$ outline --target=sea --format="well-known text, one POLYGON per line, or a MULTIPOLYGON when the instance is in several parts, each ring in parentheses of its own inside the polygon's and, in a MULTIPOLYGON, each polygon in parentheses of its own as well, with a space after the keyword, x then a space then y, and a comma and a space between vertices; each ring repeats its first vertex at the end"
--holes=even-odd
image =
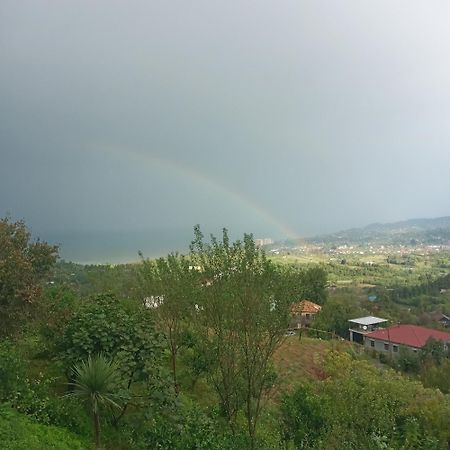
POLYGON ((59 244, 59 255, 62 260, 83 264, 114 264, 136 262, 142 260, 138 253, 142 253, 143 257, 152 259, 166 255, 173 252, 187 253, 193 237, 193 229, 167 229, 165 230, 139 231, 76 231, 50 232, 40 233, 40 238, 51 244, 59 244))
MULTIPOLYGON (((189 246, 194 237, 193 228, 169 228, 133 231, 64 231, 42 232, 37 235, 50 244, 59 244, 59 255, 62 260, 83 264, 116 264, 137 262, 141 260, 140 253, 146 258, 152 259, 173 253, 188 254, 189 246)), ((205 240, 209 241, 210 232, 220 239, 222 233, 221 229, 202 230, 205 236, 205 240)), ((229 233, 232 240, 242 238, 242 234, 229 233)), ((270 234, 263 234, 254 237, 264 237, 271 236, 270 234)))

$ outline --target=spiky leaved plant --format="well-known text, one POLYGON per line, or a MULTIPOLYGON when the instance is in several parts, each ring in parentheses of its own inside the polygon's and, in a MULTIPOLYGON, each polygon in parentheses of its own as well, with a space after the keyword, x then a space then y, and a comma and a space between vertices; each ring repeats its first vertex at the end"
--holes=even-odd
POLYGON ((110 359, 106 356, 102 354, 96 355, 89 355, 88 359, 78 364, 74 365, 73 369, 75 382, 69 384, 75 389, 71 394, 80 398, 83 402, 87 404, 92 414, 93 423, 95 434, 95 443, 97 448, 100 448, 100 409, 105 406, 109 405, 115 408, 121 408, 115 401, 120 398, 117 392, 118 388, 117 381, 119 370, 118 363, 110 359))

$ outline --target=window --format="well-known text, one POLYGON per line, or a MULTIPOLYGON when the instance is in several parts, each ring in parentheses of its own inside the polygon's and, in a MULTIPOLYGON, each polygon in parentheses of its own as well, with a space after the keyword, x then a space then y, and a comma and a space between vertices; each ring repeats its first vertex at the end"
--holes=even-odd
POLYGON ((389 343, 384 343, 384 350, 387 350, 385 351, 389 350, 389 345, 390 347, 389 343))
POLYGON ((375 347, 375 341, 374 340, 370 340, 370 345, 371 347, 375 347))
POLYGON ((397 345, 393 345, 393 352, 398 352, 398 346, 397 345))

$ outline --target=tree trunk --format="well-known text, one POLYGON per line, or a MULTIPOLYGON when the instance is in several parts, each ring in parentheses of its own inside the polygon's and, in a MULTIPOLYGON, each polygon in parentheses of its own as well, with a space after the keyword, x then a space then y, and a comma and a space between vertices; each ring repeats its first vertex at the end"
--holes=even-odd
MULTIPOLYGON (((113 412, 113 416, 113 424, 115 428, 118 428, 118 425, 119 421, 124 415, 127 410, 129 402, 127 402, 122 408, 122 409, 119 415, 117 416, 116 417, 113 412)), ((130 391, 130 388, 133 381, 134 373, 133 371, 129 379, 127 386, 128 391, 130 391)))
POLYGON ((173 380, 175 392, 178 397, 179 392, 179 388, 177 380, 176 365, 176 352, 172 351, 172 358, 171 356, 172 362, 172 366, 173 380))
POLYGON ((175 334, 173 327, 169 327, 169 342, 171 354, 171 361, 172 371, 173 381, 175 393, 178 397, 179 392, 178 381, 177 383, 176 363, 177 351, 178 349, 174 334, 175 334))
POLYGON ((99 414, 94 412, 93 415, 94 426, 95 434, 95 444, 97 449, 100 449, 100 444, 101 446, 100 439, 100 421, 99 414))

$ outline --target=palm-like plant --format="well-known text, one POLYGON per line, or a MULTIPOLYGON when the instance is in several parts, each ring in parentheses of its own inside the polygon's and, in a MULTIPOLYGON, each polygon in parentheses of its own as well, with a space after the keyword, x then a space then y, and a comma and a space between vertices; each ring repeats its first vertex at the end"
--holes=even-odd
POLYGON ((117 389, 118 364, 102 354, 91 356, 90 354, 88 359, 73 367, 74 375, 74 382, 70 384, 75 388, 71 395, 79 397, 88 405, 92 414, 96 447, 100 448, 100 408, 107 406, 111 406, 115 408, 121 408, 115 401, 120 397, 117 393, 117 389))

